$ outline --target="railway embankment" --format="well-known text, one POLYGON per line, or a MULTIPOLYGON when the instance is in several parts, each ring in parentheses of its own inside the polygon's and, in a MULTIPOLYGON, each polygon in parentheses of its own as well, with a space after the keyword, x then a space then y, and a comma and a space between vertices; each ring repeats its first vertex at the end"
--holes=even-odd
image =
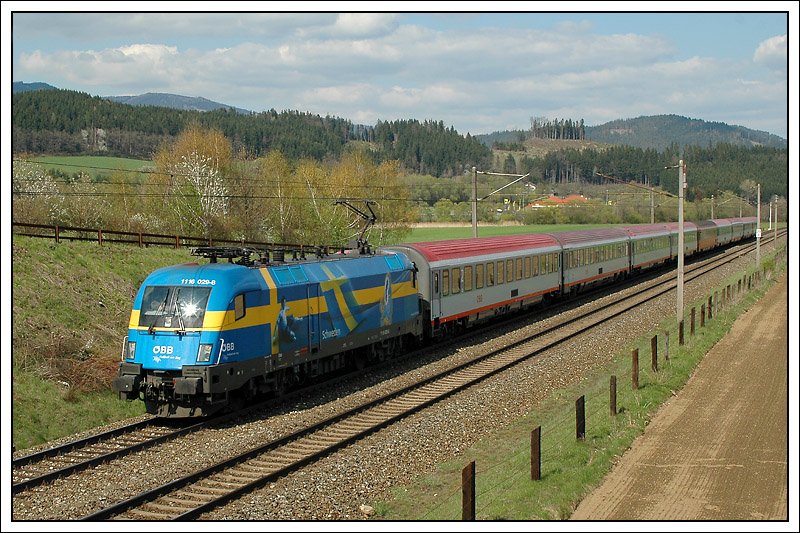
POLYGON ((121 345, 130 315, 130 307, 139 285, 146 275, 155 268, 186 261, 189 256, 186 249, 149 248, 141 251, 135 247, 78 242, 54 242, 42 239, 14 236, 12 240, 11 339, 13 395, 13 446, 18 451, 143 413, 141 406, 119 401, 108 386, 117 370, 121 345))

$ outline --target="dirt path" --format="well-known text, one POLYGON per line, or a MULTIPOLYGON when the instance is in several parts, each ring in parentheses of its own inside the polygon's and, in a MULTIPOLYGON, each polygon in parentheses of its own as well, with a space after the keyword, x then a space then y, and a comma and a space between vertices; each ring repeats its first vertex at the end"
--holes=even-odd
POLYGON ((730 333, 715 346, 700 363, 684 389, 658 412, 645 431, 624 455, 599 487, 580 503, 571 520, 788 520, 788 312, 788 280, 785 273, 762 300, 736 321, 730 333))

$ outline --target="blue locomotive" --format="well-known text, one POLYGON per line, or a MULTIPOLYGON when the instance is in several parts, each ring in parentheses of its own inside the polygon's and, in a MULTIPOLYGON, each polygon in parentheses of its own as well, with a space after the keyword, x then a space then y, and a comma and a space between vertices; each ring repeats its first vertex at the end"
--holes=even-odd
MULTIPOLYGON (((243 248, 198 248, 192 253, 211 259, 207 264, 190 263, 156 270, 144 280, 134 302, 120 366, 112 387, 125 400, 143 399, 148 412, 166 417, 203 416, 238 405, 261 393, 280 393, 291 386, 344 368, 382 360, 423 339, 452 335, 485 320, 583 290, 600 283, 611 283, 638 272, 676 260, 679 253, 678 224, 670 223, 590 230, 402 244, 374 252, 368 247, 284 261, 283 253, 243 248)), ((684 227, 684 255, 691 255, 754 237, 758 223, 754 217, 686 223, 684 227)))
POLYGON ((419 300, 414 267, 402 254, 386 253, 370 255, 340 253, 307 261, 287 262, 248 258, 257 251, 245 249, 199 248, 195 253, 212 259, 206 264, 191 263, 159 269, 145 279, 135 299, 123 351, 123 360, 112 386, 124 399, 143 399, 148 412, 167 417, 205 416, 230 405, 238 405, 259 393, 280 392, 298 382, 395 352, 407 341, 414 341, 420 328, 419 300))

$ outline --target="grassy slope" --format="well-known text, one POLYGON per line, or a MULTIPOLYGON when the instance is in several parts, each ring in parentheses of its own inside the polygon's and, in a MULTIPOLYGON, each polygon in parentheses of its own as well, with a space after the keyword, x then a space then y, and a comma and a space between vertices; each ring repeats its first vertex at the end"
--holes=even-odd
POLYGON ((125 334, 135 293, 145 276, 155 268, 190 260, 189 249, 175 250, 164 248, 141 249, 127 246, 64 242, 58 244, 48 240, 14 236, 13 241, 12 293, 13 415, 13 444, 20 449, 143 412, 141 405, 116 400, 110 389, 110 383, 116 371, 122 339, 125 334))

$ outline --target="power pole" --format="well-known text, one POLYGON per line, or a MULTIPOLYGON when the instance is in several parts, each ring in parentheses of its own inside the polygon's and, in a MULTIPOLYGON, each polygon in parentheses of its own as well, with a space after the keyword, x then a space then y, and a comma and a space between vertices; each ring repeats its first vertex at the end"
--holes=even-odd
POLYGON ((472 210, 471 208, 472 216, 472 230, 473 238, 477 238, 478 235, 477 226, 477 170, 474 165, 472 168, 472 210))
POLYGON ((757 268, 760 268, 760 251, 761 229, 760 223, 761 221, 761 203, 760 183, 757 186, 757 220, 756 241, 757 245, 756 250, 756 258, 757 268))
POLYGON ((774 203, 775 207, 775 211, 774 222, 775 220, 774 229, 774 236, 775 240, 777 239, 778 221, 778 199, 777 195, 774 196, 775 200, 774 203))
POLYGON ((678 221, 679 225, 678 236, 678 245, 679 251, 678 260, 677 283, 677 320, 680 325, 683 319, 684 301, 683 303, 684 296, 683 292, 684 286, 684 191, 686 186, 685 177, 685 168, 684 161, 680 160, 678 165, 679 175, 679 180, 678 221))
POLYGON ((714 219, 714 195, 711 195, 711 219, 714 219))
POLYGON ((772 230, 772 219, 773 209, 772 198, 770 199, 769 208, 769 224, 768 231, 772 230))

